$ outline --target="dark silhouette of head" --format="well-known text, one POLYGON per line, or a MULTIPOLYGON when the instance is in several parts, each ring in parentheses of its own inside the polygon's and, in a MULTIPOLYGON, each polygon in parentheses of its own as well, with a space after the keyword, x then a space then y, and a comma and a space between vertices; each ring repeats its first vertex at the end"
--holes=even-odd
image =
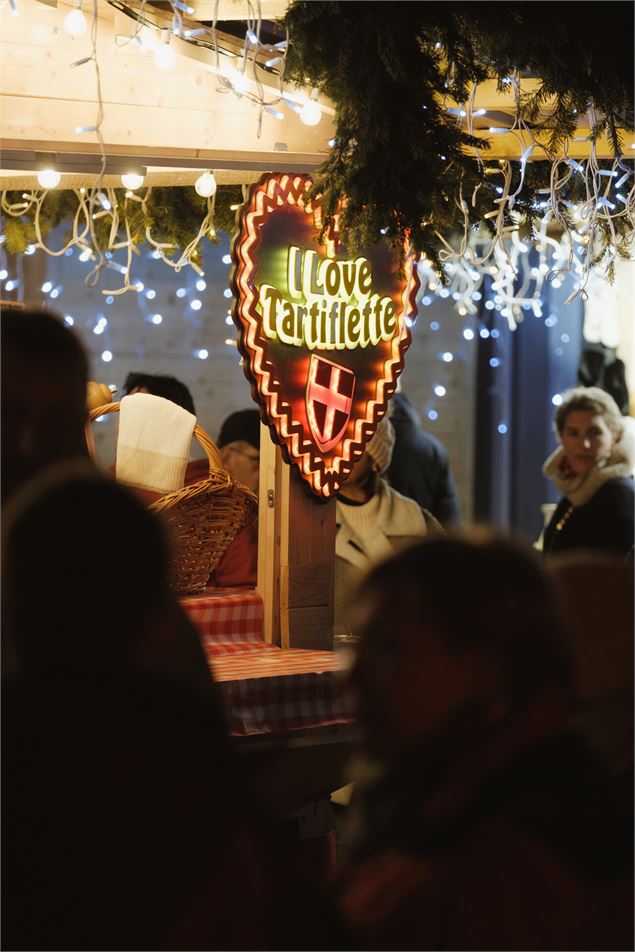
POLYGON ((129 661, 144 650, 150 626, 156 622, 168 605, 167 546, 161 524, 129 491, 93 470, 88 462, 51 467, 7 504, 3 528, 3 558, 5 623, 19 665, 75 668, 94 663, 129 661))
POLYGON ((196 415, 195 405, 191 394, 187 386, 176 378, 167 375, 151 374, 140 372, 130 372, 127 377, 123 388, 124 396, 136 392, 142 392, 168 399, 194 415, 196 415))
POLYGON ((260 447, 260 416, 257 409, 245 409, 231 414, 226 418, 221 427, 218 439, 218 444, 219 449, 235 441, 243 441, 259 451, 260 447))
POLYGON ((57 314, 43 310, 4 311, 0 317, 2 348, 2 497, 4 501, 27 480, 53 463, 88 456, 85 435, 86 419, 87 358, 80 341, 57 314))
POLYGON ((360 717, 370 748, 384 754, 406 748, 444 729, 444 725, 463 716, 476 718, 495 708, 509 717, 548 691, 568 695, 570 672, 562 621, 548 576, 533 551, 516 542, 487 532, 468 536, 432 537, 394 556, 373 570, 363 584, 357 598, 355 628, 362 637, 353 677, 359 701, 360 717))

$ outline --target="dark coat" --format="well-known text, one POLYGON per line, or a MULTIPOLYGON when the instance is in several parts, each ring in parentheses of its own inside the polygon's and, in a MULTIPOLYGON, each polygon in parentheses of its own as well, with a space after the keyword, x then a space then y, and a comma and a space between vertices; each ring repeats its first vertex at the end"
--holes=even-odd
POLYGON ((460 522, 460 511, 455 485, 450 469, 447 451, 439 440, 421 429, 418 415, 412 404, 404 394, 398 392, 392 399, 392 413, 390 418, 394 428, 396 437, 391 464, 386 474, 391 485, 400 493, 417 501, 421 507, 429 511, 443 524, 460 522))
POLYGON ((359 841, 337 884, 340 904, 363 949, 440 950, 580 950, 633 949, 632 848, 632 799, 627 809, 601 765, 576 735, 552 725, 537 711, 488 743, 432 758, 420 750, 360 792, 358 820, 359 841))
POLYGON ((550 553, 575 549, 585 549, 600 550, 624 556, 631 552, 634 544, 634 521, 635 489, 632 477, 610 479, 602 485, 588 503, 572 508, 568 497, 562 497, 544 533, 543 552, 550 553), (556 528, 571 509, 561 529, 556 528))

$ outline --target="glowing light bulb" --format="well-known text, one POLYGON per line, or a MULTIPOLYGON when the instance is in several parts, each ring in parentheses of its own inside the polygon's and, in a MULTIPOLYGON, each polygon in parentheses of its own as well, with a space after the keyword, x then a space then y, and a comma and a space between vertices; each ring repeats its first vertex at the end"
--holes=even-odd
POLYGON ((154 52, 153 61, 156 68, 162 71, 167 71, 173 68, 176 63, 176 55, 169 44, 169 31, 166 31, 167 36, 154 52))
POLYGON ((201 174, 195 183, 195 190, 198 195, 202 197, 210 197, 214 195, 217 189, 217 183, 213 172, 207 171, 201 174))
POLYGON ((108 351, 110 350, 106 350, 102 352, 101 357, 102 361, 107 362, 111 362, 113 358, 112 352, 108 351))
POLYGON ((59 184, 61 177, 60 173, 53 169, 44 169, 37 173, 38 182, 42 188, 49 189, 55 188, 59 184))
POLYGON ((244 73, 237 73, 232 79, 232 83, 234 90, 240 94, 244 94, 248 90, 249 86, 249 81, 247 77, 244 73))
POLYGON ((299 113, 301 121, 308 126, 313 126, 318 124, 321 120, 322 112, 318 103, 314 100, 309 100, 304 104, 299 113))
POLYGON ((230 264, 231 262, 231 257, 229 254, 225 254, 222 258, 222 262, 225 264, 230 264))
POLYGON ((145 175, 131 172, 121 175, 121 181, 125 188, 132 190, 134 190, 142 186, 144 182, 145 175))
POLYGON ((81 0, 76 0, 75 8, 70 11, 66 16, 64 20, 64 29, 67 34, 72 37, 77 37, 83 34, 87 28, 87 21, 81 9, 81 0))

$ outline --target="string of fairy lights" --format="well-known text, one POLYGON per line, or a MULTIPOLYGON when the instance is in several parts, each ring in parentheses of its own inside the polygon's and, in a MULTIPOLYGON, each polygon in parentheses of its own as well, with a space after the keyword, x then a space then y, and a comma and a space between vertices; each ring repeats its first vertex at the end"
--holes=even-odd
MULTIPOLYGON (((570 297, 583 295, 590 271, 597 258, 604 225, 614 239, 602 250, 604 267, 609 268, 616 257, 619 240, 615 226, 618 220, 626 218, 635 231, 635 174, 621 156, 616 158, 611 169, 601 168, 594 134, 587 135, 589 158, 581 163, 569 155, 566 144, 561 155, 551 157, 522 117, 520 76, 512 75, 505 80, 517 106, 510 126, 488 126, 489 136, 505 135, 517 138, 519 159, 500 160, 498 169, 489 167, 485 170, 491 181, 493 210, 485 215, 495 227, 488 246, 481 249, 480 263, 488 262, 500 248, 506 253, 506 238, 518 229, 505 223, 514 218, 514 206, 523 187, 528 162, 536 156, 552 162, 551 184, 536 201, 536 210, 544 212, 544 220, 553 222, 583 249, 580 255, 583 265, 570 297), (573 210, 565 189, 574 174, 582 177, 587 199, 573 210), (518 183, 512 192, 512 163, 518 161, 520 170, 518 183), (571 211, 578 218, 575 230, 570 226, 571 211)), ((175 68, 178 59, 174 44, 193 45, 210 53, 204 68, 215 75, 219 90, 257 103, 259 133, 264 112, 284 120, 283 108, 296 112, 307 125, 319 123, 322 113, 316 90, 299 92, 285 88, 284 76, 289 37, 272 44, 261 40, 263 22, 260 0, 248 0, 244 41, 239 51, 226 49, 219 40, 217 0, 211 24, 188 25, 195 9, 182 0, 170 0, 171 20, 169 28, 148 16, 153 5, 145 0, 125 7, 134 24, 130 33, 114 35, 114 44, 119 47, 130 45, 143 54, 151 54, 155 69, 165 72, 175 68), (270 96, 271 84, 263 85, 262 72, 277 83, 276 95, 270 96)), ((76 128, 76 133, 96 134, 102 161, 95 188, 89 190, 78 209, 80 232, 72 238, 78 244, 89 239, 96 260, 88 279, 95 284, 106 262, 94 230, 95 219, 111 214, 113 224, 126 218, 126 207, 118 208, 101 187, 107 162, 102 135, 104 112, 97 47, 98 14, 96 0, 72 0, 73 6, 64 19, 64 31, 77 40, 90 30, 91 52, 69 64, 72 69, 94 68, 97 86, 97 112, 93 122, 76 128), (83 10, 90 8, 90 24, 83 10)), ((170 248, 156 244, 166 264, 179 270, 184 264, 193 265, 192 256, 212 220, 216 182, 213 170, 204 170, 195 183, 198 194, 211 200, 198 234, 181 254, 172 259, 170 248)), ((457 246, 451 244, 447 236, 436 233, 443 248, 440 258, 448 262, 470 256, 469 198, 461 196, 456 200, 464 215, 463 235, 457 246)), ((475 120, 487 116, 487 109, 475 108, 478 86, 474 86, 468 103, 447 106, 447 112, 474 134, 475 120)), ((121 174, 127 203, 144 202, 144 196, 136 193, 144 184, 143 170, 130 170, 121 174)), ((42 198, 34 191, 24 194, 22 203, 10 205, 3 201, 4 213, 16 216, 33 209, 37 220, 42 198)), ((45 191, 60 185, 61 173, 52 166, 38 170, 38 183, 45 191)), ((121 291, 136 290, 128 270, 121 291)), ((592 131, 597 118, 590 107, 588 119, 592 131)), ((473 149, 475 160, 484 168, 479 148, 473 149)), ((19 14, 19 0, 11 0, 13 14, 19 14)), ((562 261, 560 270, 571 270, 572 261, 562 261)), ((38 238, 38 246, 48 250, 38 238)))
MULTIPOLYGON (((187 26, 185 17, 193 15, 195 9, 181 0, 170 0, 171 21, 170 28, 158 25, 149 15, 153 4, 142 0, 136 9, 126 9, 135 22, 131 32, 113 36, 116 47, 132 45, 138 53, 151 54, 155 69, 164 72, 175 69, 178 59, 174 44, 194 44, 210 53, 204 69, 215 76, 218 90, 255 103, 258 108, 258 137, 265 112, 282 121, 285 117, 282 107, 296 114, 308 126, 317 125, 323 116, 316 89, 308 93, 283 85, 288 36, 274 44, 262 41, 263 21, 260 0, 246 0, 248 14, 242 51, 238 53, 221 45, 217 29, 219 4, 217 0, 211 25, 187 26), (271 85, 263 83, 262 72, 277 83, 277 93, 270 95, 271 85)), ((61 172, 51 163, 37 170, 37 180, 41 190, 33 189, 23 193, 19 202, 11 202, 2 194, 2 211, 7 216, 17 218, 29 213, 33 215, 36 239, 33 245, 48 254, 61 255, 74 246, 92 258, 93 266, 85 281, 93 286, 112 259, 104 253, 125 249, 128 261, 121 273, 123 280, 120 288, 102 290, 105 296, 140 290, 131 273, 133 261, 127 213, 129 205, 140 203, 143 212, 152 189, 140 192, 145 182, 145 169, 138 167, 121 173, 121 184, 126 190, 123 204, 118 201, 114 188, 102 187, 109 163, 102 132, 104 118, 104 103, 97 49, 98 19, 98 0, 72 0, 73 6, 62 21, 64 30, 71 38, 80 40, 90 30, 91 51, 72 62, 69 68, 83 70, 92 66, 95 75, 97 94, 96 113, 92 121, 74 128, 76 133, 96 136, 102 162, 93 188, 74 189, 78 204, 71 236, 62 249, 54 251, 42 240, 40 224, 41 211, 48 191, 64 185, 61 172), (96 233, 95 221, 105 217, 110 224, 110 238, 104 248, 96 233), (125 229, 126 239, 117 238, 121 224, 125 229)), ((214 210, 217 182, 213 169, 205 169, 197 178, 194 186, 198 195, 206 199, 206 211, 197 233, 179 254, 172 244, 159 241, 148 231, 145 238, 166 264, 177 272, 185 265, 200 270, 195 260, 203 237, 214 234, 214 210)), ((11 0, 11 11, 16 17, 21 10, 17 0, 11 0)))
MULTIPOLYGON (((451 283, 444 287, 425 260, 420 262, 419 315, 414 333, 424 337, 426 351, 433 367, 420 402, 426 424, 443 431, 452 415, 452 398, 465 367, 475 360, 474 346, 487 346, 487 360, 492 376, 492 400, 500 406, 495 433, 505 439, 509 428, 500 374, 505 374, 510 357, 510 330, 524 320, 539 320, 551 332, 552 358, 558 366, 576 342, 567 331, 574 316, 552 304, 546 307, 545 276, 569 251, 547 236, 550 240, 536 243, 535 247, 519 242, 511 264, 504 256, 480 270, 472 264, 451 262, 446 266, 451 283), (512 323, 507 315, 510 308, 521 308, 512 323), (449 323, 446 314, 451 307, 458 319, 449 323), (431 319, 427 319, 427 311, 434 303, 437 307, 431 319), (435 347, 435 337, 444 343, 435 347)), ((228 332, 233 331, 229 282, 230 255, 222 248, 218 250, 210 246, 205 255, 216 255, 214 288, 209 288, 205 278, 190 274, 172 292, 173 302, 160 301, 162 292, 153 285, 151 263, 161 258, 155 250, 146 252, 141 273, 144 278, 134 299, 150 336, 147 343, 148 353, 156 352, 163 344, 152 345, 152 336, 163 325, 174 326, 175 321, 186 328, 194 340, 189 352, 195 363, 216 360, 216 344, 222 345, 218 332, 212 343, 207 329, 213 311, 215 324, 226 302, 225 318, 228 332), (222 290, 218 283, 224 272, 227 284, 222 290)), ((117 364, 121 359, 112 341, 109 310, 118 301, 114 295, 107 295, 101 308, 94 311, 77 329, 94 338, 92 348, 106 375, 113 361, 117 364)), ((56 307, 64 306, 63 269, 58 269, 58 279, 51 275, 40 287, 42 297, 56 307)), ((0 269, 0 279, 9 291, 16 286, 18 278, 10 278, 7 268, 0 269)), ((70 325, 78 325, 78 318, 66 311, 65 320, 70 325)), ((83 252, 76 258, 88 268, 91 259, 83 252)), ((233 333, 222 342, 230 348, 236 348, 233 333)), ((556 391, 551 398, 555 406, 562 397, 556 391)), ((135 355, 145 360, 145 349, 135 355)), ((563 280, 563 297, 568 289, 563 280)), ((74 256, 74 248, 64 254, 74 256)))
MULTIPOLYGON (((490 179, 494 209, 483 216, 494 224, 494 232, 488 241, 474 242, 470 240, 472 228, 469 219, 469 202, 460 194, 456 205, 463 212, 464 224, 462 234, 453 246, 444 234, 436 233, 443 247, 439 257, 445 262, 462 262, 469 274, 470 265, 485 265, 494 257, 499 268, 502 255, 511 260, 519 241, 518 234, 521 218, 513 209, 523 188, 528 161, 537 157, 551 161, 550 186, 536 192, 533 210, 542 213, 537 243, 544 243, 549 227, 558 226, 568 252, 546 276, 557 284, 564 273, 573 273, 576 279, 569 295, 568 303, 579 296, 585 299, 585 289, 592 271, 600 269, 608 277, 618 255, 618 220, 626 218, 630 243, 635 229, 635 169, 620 155, 615 157, 610 169, 604 168, 598 156, 598 147, 595 131, 599 119, 591 105, 588 110, 589 133, 565 143, 560 154, 553 156, 535 136, 531 126, 523 118, 521 77, 514 73, 504 80, 515 101, 511 126, 488 126, 489 136, 513 136, 518 144, 518 159, 500 159, 497 167, 485 167, 478 147, 472 149, 476 161, 490 179), (567 188, 573 176, 581 176, 586 199, 575 206, 567 197, 567 188), (571 143, 585 140, 589 157, 579 162, 569 154, 571 143), (512 192, 514 162, 519 164, 520 176, 512 192), (612 236, 607 245, 604 238, 605 230, 612 236)), ((472 89, 470 100, 459 107, 447 106, 448 113, 455 116, 457 124, 463 123, 471 136, 475 131, 474 119, 487 116, 487 110, 475 107, 478 89, 476 84, 472 89)), ((507 306, 510 327, 518 313, 517 301, 507 306)), ((635 143, 630 143, 631 156, 635 149, 635 143)), ((476 192, 470 202, 475 203, 476 192)))
MULTIPOLYGON (((574 276, 567 303, 584 294, 597 252, 598 222, 603 221, 613 233, 615 220, 626 217, 635 229, 635 182, 633 170, 618 157, 610 170, 600 167, 594 138, 589 139, 589 157, 581 163, 565 153, 553 161, 551 185, 537 201, 537 209, 543 213, 539 228, 532 240, 521 239, 518 225, 511 228, 504 222, 514 218, 514 205, 523 185, 527 163, 543 148, 518 113, 511 127, 488 127, 489 135, 515 134, 519 143, 519 160, 502 160, 490 174, 493 209, 488 216, 494 225, 494 235, 474 234, 467 213, 469 199, 459 198, 466 225, 457 243, 440 234, 446 284, 424 257, 419 263, 420 311, 437 299, 451 303, 464 322, 461 333, 465 346, 484 338, 495 342, 489 365, 495 370, 503 366, 500 329, 477 318, 485 310, 514 328, 527 316, 542 319, 548 328, 559 320, 556 314, 542 315, 546 286, 560 288, 568 275, 574 276), (565 187, 574 174, 582 177, 588 199, 573 210, 565 196, 565 187), (512 161, 520 162, 520 181, 512 192, 512 161), (561 236, 557 241, 551 232, 555 224, 561 236), (570 225, 573 212, 576 226, 570 225)), ((119 294, 136 292, 139 309, 150 327, 160 327, 165 317, 152 304, 157 292, 132 274, 133 249, 127 225, 126 206, 148 201, 143 167, 122 171, 121 184, 126 190, 123 206, 119 203, 114 189, 103 186, 108 160, 102 133, 104 106, 97 50, 98 0, 74 0, 63 22, 65 33, 74 38, 90 37, 90 49, 70 65, 71 70, 93 70, 98 88, 95 116, 75 132, 95 136, 100 148, 101 166, 93 187, 74 189, 79 204, 69 240, 57 251, 47 246, 40 233, 39 216, 48 191, 63 185, 61 173, 52 165, 37 170, 38 188, 24 193, 19 203, 10 203, 3 192, 2 211, 16 217, 33 208, 36 239, 26 250, 26 256, 38 250, 57 257, 76 254, 87 267, 86 284, 95 287, 103 271, 120 276, 121 286, 103 288, 104 308, 97 313, 89 330, 104 343, 99 357, 105 365, 114 359, 107 312, 119 294), (111 240, 103 248, 95 232, 95 222, 101 217, 110 223, 111 240), (125 240, 116 239, 122 222, 127 233, 125 240), (125 264, 117 260, 116 254, 125 254, 125 264)), ((284 88, 284 73, 288 36, 276 43, 263 42, 260 0, 249 3, 242 51, 232 56, 218 39, 218 1, 211 25, 186 26, 194 9, 181 0, 170 0, 172 18, 169 28, 157 26, 146 14, 150 3, 138 3, 131 32, 114 36, 116 47, 129 45, 150 58, 155 69, 164 73, 178 66, 178 43, 194 44, 209 51, 208 71, 215 75, 218 90, 257 104, 259 132, 264 113, 281 120, 292 111, 307 125, 317 125, 323 115, 316 90, 301 93, 284 88), (278 84, 275 96, 262 81, 262 70, 278 84)), ((201 296, 207 288, 204 272, 194 255, 203 237, 212 233, 217 182, 213 169, 204 169, 195 181, 195 192, 206 200, 206 211, 190 244, 180 252, 147 233, 148 254, 178 273, 187 265, 196 275, 176 289, 176 298, 184 304, 183 316, 195 321, 204 304, 201 296)), ((433 381, 425 415, 430 422, 439 421, 450 386, 448 372, 459 355, 451 350, 438 350, 439 372, 433 381)), ((486 110, 475 108, 476 86, 468 103, 447 109, 473 133, 474 120, 486 116, 486 110)), ((21 275, 9 275, 4 254, 0 279, 7 293, 20 289, 21 275)), ((63 292, 63 284, 45 281, 40 292, 55 305, 63 292)), ((614 244, 608 245, 601 266, 606 273, 617 253, 617 235, 614 244)), ((191 352, 195 360, 208 360, 210 352, 201 344, 191 352)), ((519 77, 511 76, 508 84, 518 100, 521 93, 519 77)), ((561 357, 568 342, 564 333, 554 356, 561 357)), ((10 0, 11 13, 19 15, 19 0, 10 0)), ((438 320, 427 325, 432 335, 440 329, 438 320)), ((497 427, 502 436, 508 431, 503 420, 497 427)), ((226 338, 225 345, 236 346, 233 337, 226 338)), ((233 323, 228 309, 225 319, 230 327, 233 323)), ((475 160, 482 161, 478 150, 474 150, 475 160)), ((231 299, 229 286, 222 294, 231 299)), ((76 320, 67 313, 67 324, 76 320)))
MULTIPOLYGON (((547 304, 550 299, 549 290, 562 291, 565 305, 571 304, 573 287, 583 273, 582 247, 576 244, 576 237, 564 235, 559 241, 548 233, 549 221, 543 221, 534 242, 523 241, 513 232, 506 248, 495 246, 491 258, 485 255, 490 238, 482 235, 471 235, 467 253, 460 258, 449 258, 444 266, 447 283, 443 283, 425 256, 419 260, 418 271, 421 284, 418 296, 418 323, 424 334, 429 335, 431 350, 436 353, 437 372, 432 377, 424 410, 427 420, 434 423, 442 418, 445 399, 451 394, 455 366, 472 360, 468 349, 476 343, 488 341, 488 363, 493 375, 493 397, 497 392, 496 381, 497 371, 503 371, 508 357, 508 332, 514 331, 524 320, 539 319, 547 330, 562 326, 562 333, 553 333, 552 359, 558 364, 566 357, 573 340, 567 329, 574 316, 547 304), (426 320, 426 309, 440 300, 457 314, 462 325, 459 344, 454 351, 434 348, 433 339, 443 329, 438 319, 426 320), (571 260, 571 271, 562 268, 562 262, 571 260)), ((496 431, 501 437, 507 434, 509 427, 502 413, 496 431)), ((558 405, 562 398, 558 391, 551 395, 552 404, 558 405)))

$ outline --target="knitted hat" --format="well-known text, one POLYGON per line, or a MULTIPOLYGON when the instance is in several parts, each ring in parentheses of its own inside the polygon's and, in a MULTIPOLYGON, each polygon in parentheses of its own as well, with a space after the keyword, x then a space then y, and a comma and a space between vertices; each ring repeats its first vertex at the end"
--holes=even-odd
POLYGON ((367 451, 376 468, 380 474, 384 473, 388 468, 391 461, 395 440, 395 433, 393 425, 386 415, 379 423, 375 433, 366 446, 367 451))
POLYGON ((247 442, 256 449, 260 450, 260 417, 257 409, 246 409, 230 414, 222 424, 217 443, 219 449, 233 442, 240 440, 247 442))

